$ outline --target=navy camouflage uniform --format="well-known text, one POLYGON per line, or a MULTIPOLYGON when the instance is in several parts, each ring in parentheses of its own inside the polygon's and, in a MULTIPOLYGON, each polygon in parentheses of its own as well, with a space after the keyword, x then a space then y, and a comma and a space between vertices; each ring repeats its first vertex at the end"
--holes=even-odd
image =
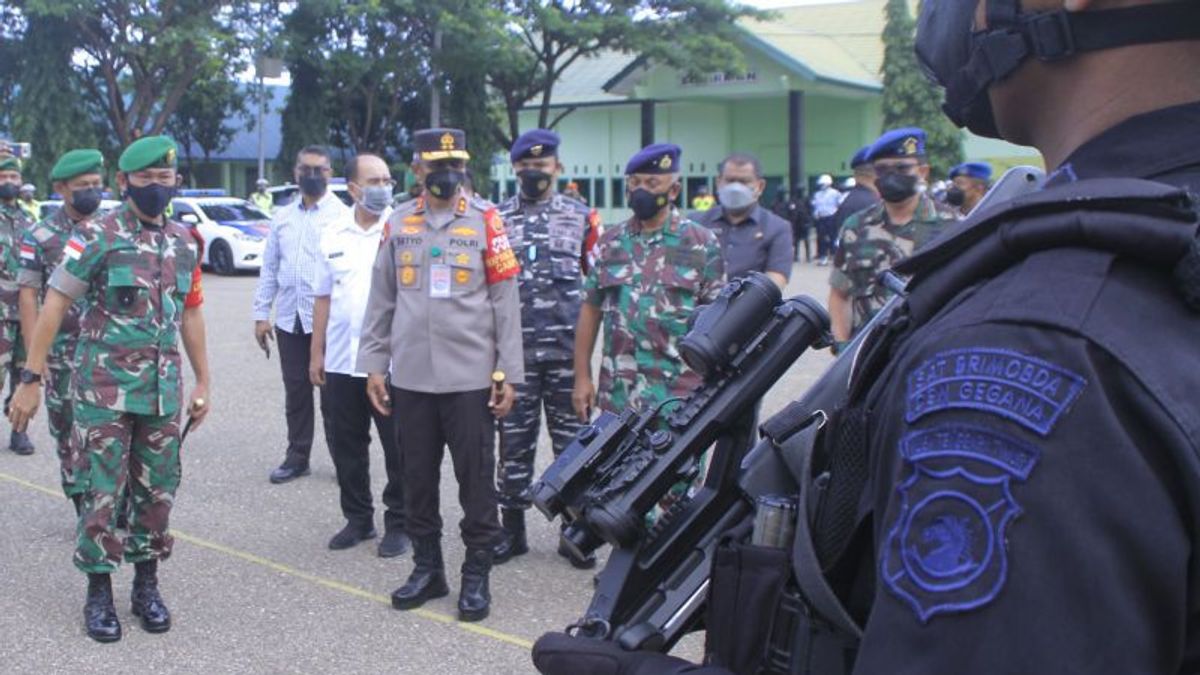
POLYGON ((544 408, 555 457, 559 455, 581 427, 572 407, 574 335, 582 300, 581 282, 589 267, 588 255, 599 235, 599 215, 578 199, 555 193, 547 199, 533 202, 515 195, 498 208, 521 266, 519 281, 526 383, 516 386, 517 400, 510 414, 502 420, 501 464, 498 479, 499 502, 503 508, 524 509, 531 504, 525 493, 531 482, 540 428, 541 413, 544 408))

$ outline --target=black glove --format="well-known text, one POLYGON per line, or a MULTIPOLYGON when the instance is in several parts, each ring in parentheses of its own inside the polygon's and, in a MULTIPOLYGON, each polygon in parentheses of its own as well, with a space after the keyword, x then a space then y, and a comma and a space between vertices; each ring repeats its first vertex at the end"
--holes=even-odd
POLYGON ((612 642, 588 638, 572 637, 562 633, 546 633, 535 643, 532 654, 535 667, 544 675, 732 675, 731 671, 719 668, 696 665, 684 660, 656 652, 640 651, 627 651, 612 642))

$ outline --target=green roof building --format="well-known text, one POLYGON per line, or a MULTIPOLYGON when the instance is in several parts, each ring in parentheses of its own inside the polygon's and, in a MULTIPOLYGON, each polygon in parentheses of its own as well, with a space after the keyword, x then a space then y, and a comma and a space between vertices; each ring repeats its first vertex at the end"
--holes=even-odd
MULTIPOLYGON (((575 181, 582 195, 610 221, 623 217, 624 163, 636 150, 651 142, 664 141, 682 145, 681 171, 687 200, 701 184, 711 186, 719 160, 734 150, 755 153, 763 162, 770 200, 782 185, 809 184, 820 174, 848 175, 848 157, 881 133, 881 85, 879 77, 883 56, 884 0, 859 0, 783 8, 771 22, 746 21, 742 26, 741 45, 747 66, 742 74, 716 73, 696 79, 670 67, 649 63, 629 55, 611 53, 577 62, 568 70, 553 91, 551 120, 563 113, 555 128, 564 138, 560 153, 565 168, 563 182, 575 181)), ((1041 160, 1029 149, 973 137, 964 135, 968 158, 991 160, 1002 168, 1017 163, 1037 163, 1041 160)), ((493 200, 514 194, 517 183, 505 156, 498 159, 494 171, 493 200)), ((521 114, 521 129, 536 127, 537 109, 532 105, 521 114)))

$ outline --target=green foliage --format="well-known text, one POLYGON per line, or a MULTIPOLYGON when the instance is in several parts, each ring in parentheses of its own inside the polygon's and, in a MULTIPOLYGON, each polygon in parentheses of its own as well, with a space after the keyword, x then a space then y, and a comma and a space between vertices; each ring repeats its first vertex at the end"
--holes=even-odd
POLYGON ((248 104, 249 96, 247 87, 220 75, 221 65, 211 61, 198 75, 197 79, 187 90, 181 99, 177 110, 167 123, 166 131, 179 143, 190 174, 193 160, 191 149, 192 144, 198 147, 206 162, 213 153, 223 151, 241 128, 253 129, 254 117, 249 114, 248 104))
POLYGON ((519 110, 532 100, 538 107, 538 127, 552 127, 573 109, 569 108, 552 117, 552 90, 568 68, 581 59, 607 51, 631 53, 693 73, 734 70, 743 66, 743 56, 735 43, 739 18, 767 18, 770 14, 723 0, 508 0, 500 6, 506 19, 487 34, 484 63, 490 85, 504 103, 504 118, 496 134, 508 144, 519 132, 517 119, 519 110))
POLYGON ((408 129, 427 115, 429 49, 428 8, 411 0, 360 0, 349 2, 330 0, 300 0, 284 22, 283 45, 285 60, 293 77, 293 86, 284 113, 284 141, 279 162, 290 164, 297 149, 313 142, 347 148, 351 153, 370 152, 392 159, 403 154, 408 129))
POLYGON ((888 0, 885 8, 886 22, 883 37, 885 48, 882 76, 884 88, 882 102, 884 130, 898 127, 915 126, 923 128, 928 134, 927 150, 930 162, 936 174, 945 175, 951 167, 963 161, 962 134, 941 111, 942 92, 926 78, 920 69, 914 52, 915 22, 909 7, 909 0, 888 0))
POLYGON ((246 41, 252 13, 260 3, 224 2, 216 0, 24 0, 20 6, 26 18, 57 17, 64 19, 74 32, 75 64, 84 96, 101 103, 102 114, 117 144, 123 146, 142 135, 161 133, 202 70, 213 63, 221 64, 219 76, 229 80, 246 65, 246 41))
POLYGON ((15 98, 12 108, 12 135, 15 140, 32 142, 35 154, 23 169, 24 179, 38 186, 41 193, 49 192, 49 172, 59 156, 69 150, 82 147, 103 147, 104 130, 97 127, 85 102, 74 93, 79 87, 71 61, 73 50, 73 32, 67 20, 52 16, 36 16, 29 19, 19 60, 18 88, 21 94, 15 98))

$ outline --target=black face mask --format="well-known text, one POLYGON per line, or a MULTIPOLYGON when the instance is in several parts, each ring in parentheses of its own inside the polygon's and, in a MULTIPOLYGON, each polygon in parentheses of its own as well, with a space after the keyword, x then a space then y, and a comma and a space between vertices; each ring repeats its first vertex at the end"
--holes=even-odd
POLYGON ((126 196, 133 200, 138 209, 145 217, 154 219, 163 213, 174 195, 175 188, 171 186, 166 186, 154 183, 139 187, 128 185, 126 189, 126 196))
POLYGON ((536 199, 541 196, 548 190, 551 185, 553 178, 551 174, 541 171, 533 169, 525 169, 517 173, 521 188, 522 195, 528 199, 536 199))
POLYGON ((961 188, 955 187, 951 187, 946 190, 945 199, 946 203, 952 206, 959 207, 965 203, 965 193, 961 188))
POLYGON ((884 201, 891 203, 898 203, 906 201, 917 193, 918 176, 898 173, 888 173, 878 177, 876 181, 876 187, 884 201))
POLYGON ((4 200, 6 201, 14 199, 19 195, 19 185, 12 183, 0 183, 0 200, 4 200))
POLYGON ((426 190, 434 197, 440 199, 448 199, 454 195, 465 180, 465 172, 451 169, 444 169, 431 172, 427 174, 424 182, 426 190))
POLYGON ((652 192, 643 188, 638 188, 631 192, 628 199, 628 203, 636 218, 641 221, 652 220, 669 202, 669 194, 652 192))
POLYGON ((1019 0, 986 0, 988 30, 972 32, 976 3, 960 0, 924 0, 918 22, 915 49, 919 61, 928 76, 945 89, 944 111, 954 123, 982 136, 1001 138, 987 92, 990 86, 1011 76, 1030 56, 1046 63, 1063 59, 1081 52, 1096 51, 1137 44, 1200 39, 1200 3, 1188 0, 1098 11, 1021 13, 1019 0))
POLYGON ((302 193, 311 198, 317 198, 323 196, 327 188, 327 179, 322 175, 304 175, 299 180, 299 186, 302 193))
POLYGON ((73 209, 79 214, 83 216, 87 216, 92 214, 97 210, 101 203, 102 195, 101 190, 97 188, 84 188, 86 189, 72 190, 70 194, 70 203, 73 209))

